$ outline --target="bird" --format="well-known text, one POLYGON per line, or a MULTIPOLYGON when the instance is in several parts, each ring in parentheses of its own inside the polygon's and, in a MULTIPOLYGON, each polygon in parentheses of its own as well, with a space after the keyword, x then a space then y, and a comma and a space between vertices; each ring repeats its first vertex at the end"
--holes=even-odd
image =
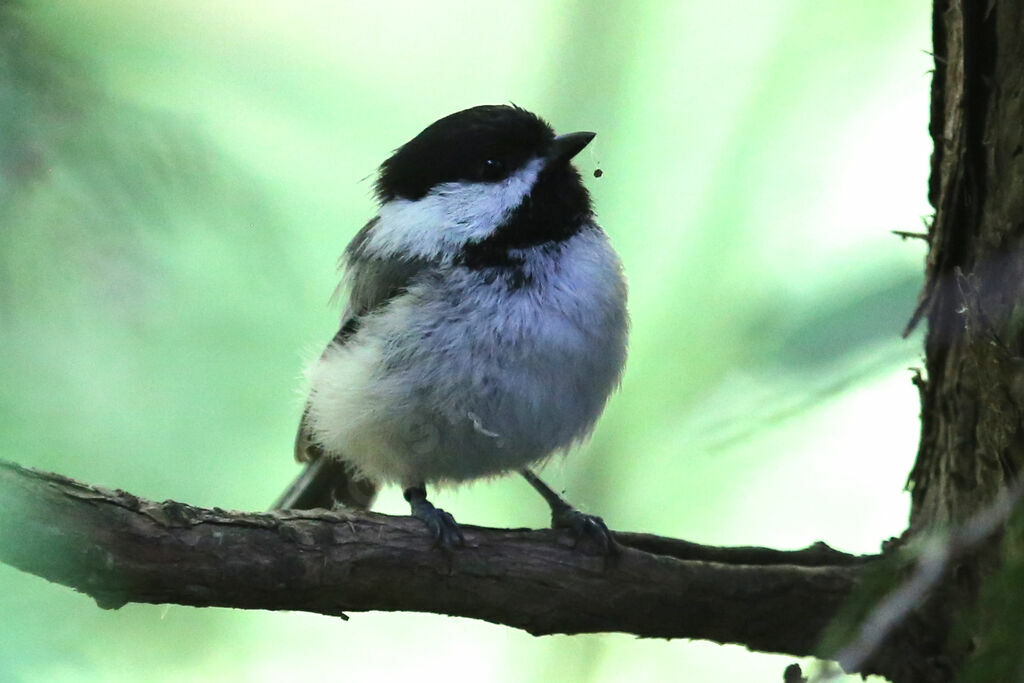
POLYGON ((589 437, 611 394, 620 384, 628 346, 627 290, 621 260, 596 220, 591 198, 571 160, 595 138, 593 131, 556 135, 548 121, 514 104, 475 106, 440 118, 393 152, 379 168, 374 188, 379 211, 353 238, 341 256, 343 312, 339 330, 308 371, 308 393, 293 449, 304 469, 273 505, 274 509, 350 508, 368 510, 381 486, 399 484, 413 516, 424 523, 435 545, 450 549, 466 545, 463 532, 451 514, 428 501, 426 486, 447 485, 518 472, 547 500, 554 528, 567 529, 577 545, 588 536, 602 553, 616 553, 615 539, 601 517, 580 512, 541 480, 534 470, 555 454, 566 452, 589 437))

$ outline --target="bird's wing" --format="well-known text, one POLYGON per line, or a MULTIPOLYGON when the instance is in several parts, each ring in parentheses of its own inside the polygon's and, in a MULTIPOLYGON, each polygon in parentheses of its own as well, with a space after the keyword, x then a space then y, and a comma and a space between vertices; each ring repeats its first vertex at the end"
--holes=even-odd
MULTIPOLYGON (((423 271, 435 265, 435 261, 419 258, 382 258, 368 253, 365 246, 380 218, 375 217, 358 232, 346 249, 340 264, 345 274, 335 296, 347 291, 347 300, 339 329, 332 340, 331 344, 345 344, 358 330, 364 317, 381 309, 390 301, 404 292, 414 278, 423 271)), ((307 411, 303 411, 295 442, 295 459, 300 462, 314 461, 322 455, 322 450, 312 441, 307 418, 307 411)))

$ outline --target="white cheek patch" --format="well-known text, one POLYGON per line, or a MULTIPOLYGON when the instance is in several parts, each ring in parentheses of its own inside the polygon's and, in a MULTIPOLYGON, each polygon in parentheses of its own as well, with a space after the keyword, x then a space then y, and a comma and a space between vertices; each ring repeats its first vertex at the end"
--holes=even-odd
POLYGON ((379 211, 380 220, 375 227, 364 248, 365 252, 380 257, 413 256, 431 259, 452 255, 469 242, 480 241, 493 233, 522 202, 531 190, 544 163, 544 159, 534 158, 506 180, 494 183, 451 182, 440 184, 419 200, 394 199, 384 204, 379 211))

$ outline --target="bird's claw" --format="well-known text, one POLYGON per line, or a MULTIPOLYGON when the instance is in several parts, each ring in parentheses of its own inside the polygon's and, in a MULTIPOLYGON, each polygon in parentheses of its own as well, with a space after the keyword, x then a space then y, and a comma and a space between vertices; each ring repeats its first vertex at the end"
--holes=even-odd
POLYGON ((618 555, 619 548, 612 533, 608 528, 601 517, 580 512, 574 508, 568 507, 552 511, 552 528, 566 528, 574 540, 573 547, 578 547, 580 541, 585 538, 590 538, 597 547, 601 555, 618 555))
POLYGON ((426 525, 430 531, 434 542, 434 547, 441 547, 447 549, 465 546, 465 540, 460 528, 450 513, 436 507, 425 499, 412 502, 412 514, 426 525))

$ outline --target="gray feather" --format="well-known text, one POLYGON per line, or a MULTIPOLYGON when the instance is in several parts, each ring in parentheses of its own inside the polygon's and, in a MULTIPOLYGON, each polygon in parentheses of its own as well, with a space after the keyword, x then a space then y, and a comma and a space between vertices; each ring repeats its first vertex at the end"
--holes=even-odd
POLYGON ((337 502, 351 509, 369 509, 377 493, 377 486, 365 480, 354 476, 349 466, 331 458, 319 458, 307 464, 300 474, 271 507, 271 509, 314 509, 318 508, 331 509, 337 502))
MULTIPOLYGON (((367 254, 364 246, 380 218, 374 217, 358 232, 347 247, 341 260, 346 276, 338 290, 348 284, 348 300, 339 330, 332 339, 332 344, 343 344, 358 330, 362 318, 383 308, 390 300, 404 292, 417 275, 434 264, 430 260, 417 258, 399 259, 386 259, 367 254)), ((330 496, 342 494, 337 500, 351 507, 368 507, 376 493, 376 486, 370 482, 353 478, 347 465, 339 461, 335 467, 319 462, 323 456, 323 450, 312 438, 307 418, 308 405, 302 415, 295 439, 294 455, 297 462, 308 464, 305 470, 275 504, 275 508, 312 505, 316 507, 330 507, 326 503, 330 496), (348 496, 341 493, 353 487, 356 493, 348 496)))
POLYGON ((360 230, 348 245, 342 258, 342 265, 346 272, 342 285, 348 287, 349 298, 343 320, 343 326, 349 324, 352 318, 358 318, 377 311, 387 304, 391 299, 405 291, 418 275, 426 269, 438 265, 435 261, 417 257, 387 258, 369 253, 366 247, 368 240, 379 221, 379 217, 375 217, 360 230))

